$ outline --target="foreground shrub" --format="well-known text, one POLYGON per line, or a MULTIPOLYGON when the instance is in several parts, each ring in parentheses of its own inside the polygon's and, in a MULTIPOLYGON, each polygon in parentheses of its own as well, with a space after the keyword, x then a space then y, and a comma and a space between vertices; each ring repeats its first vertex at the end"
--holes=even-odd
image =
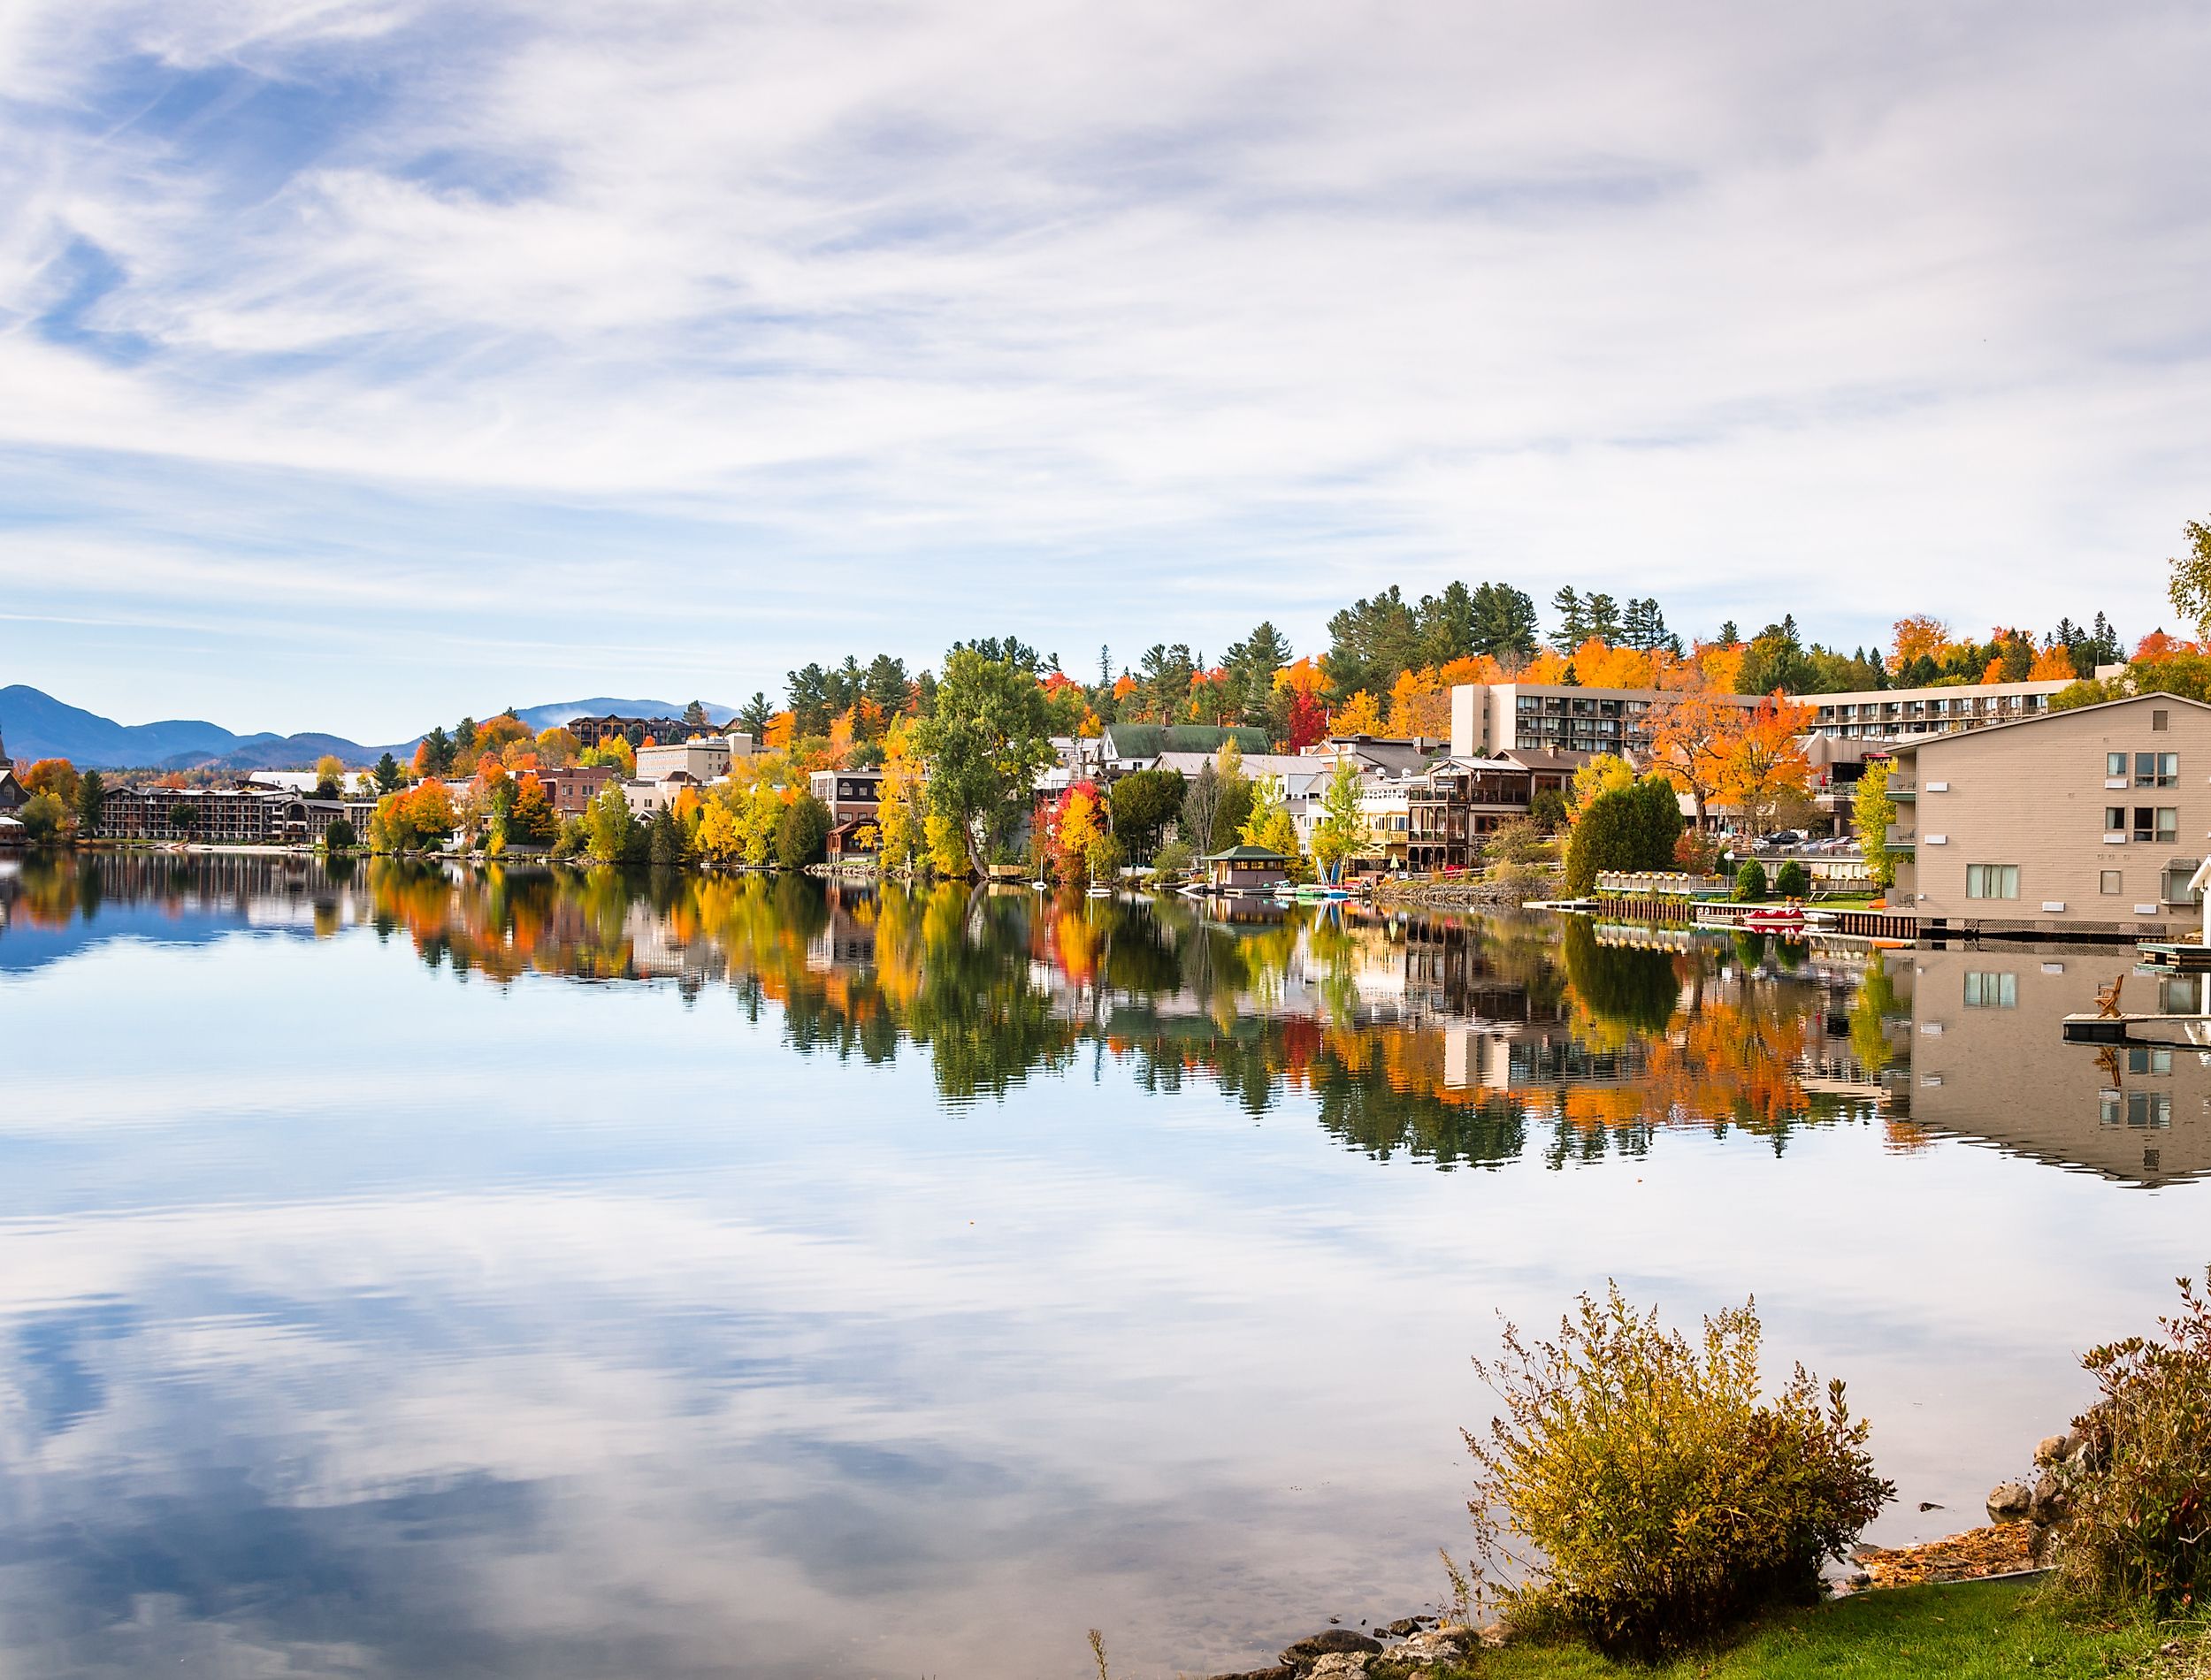
POLYGON ((1804 864, 1794 859, 1783 861, 1775 874, 1773 884, 1776 895, 1786 898, 1802 899, 1810 894, 1810 878, 1804 864))
POLYGON ((1743 862, 1736 872, 1733 896, 1738 902, 1763 902, 1769 896, 1767 876, 1762 864, 1755 859, 1743 862))
POLYGON ((2183 1277, 2181 1310, 2175 1317, 2160 1318, 2163 1340, 2134 1337, 2092 1349, 2082 1361, 2097 1379, 2102 1398, 2076 1423, 2077 1445, 2057 1475, 2066 1516, 2056 1561, 2062 1580, 2077 1592, 2103 1599, 2146 1601, 2160 1610, 2194 1609, 2211 1597, 2211 1301, 2183 1277))
POLYGON ((1607 1652, 1649 1661, 1725 1629, 1773 1601, 1816 1596, 1821 1560, 1840 1555, 1894 1493, 1864 1450, 1869 1425, 1848 1417, 1841 1382, 1830 1384, 1824 1410, 1813 1379, 1800 1365, 1777 1397, 1761 1402, 1756 1302, 1706 1320, 1701 1349, 1658 1326, 1655 1311, 1639 1316, 1613 1285, 1603 1304, 1583 1295, 1577 1313, 1562 1320, 1558 1342, 1529 1344, 1508 1325, 1499 1361, 1475 1367, 1504 1405, 1487 1439, 1465 1435, 1476 1465, 1474 1577, 1487 1585, 1504 1570, 1520 1578, 1497 1592, 1507 1621, 1529 1634, 1577 1636, 1607 1652))

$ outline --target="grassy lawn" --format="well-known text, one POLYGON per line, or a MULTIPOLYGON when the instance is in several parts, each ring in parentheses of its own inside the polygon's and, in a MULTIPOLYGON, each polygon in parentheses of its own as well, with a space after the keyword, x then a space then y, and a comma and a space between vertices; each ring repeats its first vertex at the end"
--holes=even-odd
POLYGON ((1617 1663, 1579 1648, 1524 1646, 1482 1653, 1466 1672, 1479 1680, 1795 1680, 1839 1676, 1863 1680, 2007 1680, 2022 1676, 2080 1677, 2127 1674, 2167 1677, 2211 1676, 2202 1623, 2161 1626, 2146 1620, 2107 1619, 2067 1611, 2054 1604, 2036 1584, 1982 1584, 1880 1591, 1775 1616, 1736 1646, 1652 1669, 1617 1663), (2180 1660, 2152 1661, 2161 1646, 2178 1637, 2193 1647, 2180 1660))

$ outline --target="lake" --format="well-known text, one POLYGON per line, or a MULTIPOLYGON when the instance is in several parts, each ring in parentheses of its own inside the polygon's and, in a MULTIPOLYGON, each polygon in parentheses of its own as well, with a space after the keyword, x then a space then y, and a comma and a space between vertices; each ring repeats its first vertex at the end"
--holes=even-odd
POLYGON ((2134 960, 2127 948, 1851 951, 1652 935, 1536 915, 1435 918, 838 888, 802 880, 662 878, 146 854, 0 862, 0 1672, 31 1675, 1079 1676, 1098 1626, 1122 1678, 1248 1667, 1324 1623, 1393 1620, 1442 1594, 1439 1546, 1465 1551, 1464 1427, 1489 1416, 1468 1357, 1495 1351, 1502 1315, 1539 1327, 1610 1277, 1680 1324, 1756 1294, 1772 1371, 1845 1377, 1901 1498, 1871 1537, 1890 1543, 1955 1531, 2090 1394, 2077 1353, 2152 1321, 2211 1252, 2211 1065, 2195 1050, 2063 1046, 2057 1021, 2134 960))

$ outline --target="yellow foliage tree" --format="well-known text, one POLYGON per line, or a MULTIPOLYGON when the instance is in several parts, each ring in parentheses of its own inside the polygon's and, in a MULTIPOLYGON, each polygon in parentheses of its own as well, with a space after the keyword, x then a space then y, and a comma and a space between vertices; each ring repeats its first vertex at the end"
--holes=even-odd
POLYGON ((1341 736, 1362 734, 1380 737, 1385 732, 1386 722, 1380 704, 1370 691, 1362 690, 1356 692, 1330 714, 1330 733, 1341 736))
POLYGON ((1449 687, 1437 669, 1433 668, 1402 672, 1391 688, 1388 724, 1392 734, 1403 737, 1418 736, 1439 737, 1449 734, 1450 703, 1449 687))
POLYGON ((1632 766, 1625 759, 1611 753, 1599 753, 1586 761, 1574 773, 1570 816, 1576 821, 1589 804, 1603 793, 1632 790, 1638 779, 1632 766))

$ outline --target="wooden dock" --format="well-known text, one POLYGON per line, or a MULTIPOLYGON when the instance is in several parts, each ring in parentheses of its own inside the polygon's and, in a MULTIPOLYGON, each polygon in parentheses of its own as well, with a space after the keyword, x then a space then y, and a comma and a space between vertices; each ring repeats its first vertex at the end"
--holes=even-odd
POLYGON ((2062 1018, 2062 1036, 2065 1042, 2112 1044, 2134 1042, 2211 1049, 2211 1017, 2201 1013, 2182 1014, 2154 1013, 2108 1015, 2094 1013, 2074 1013, 2062 1018), (2177 1034, 2167 1029, 2178 1027, 2177 1034))

